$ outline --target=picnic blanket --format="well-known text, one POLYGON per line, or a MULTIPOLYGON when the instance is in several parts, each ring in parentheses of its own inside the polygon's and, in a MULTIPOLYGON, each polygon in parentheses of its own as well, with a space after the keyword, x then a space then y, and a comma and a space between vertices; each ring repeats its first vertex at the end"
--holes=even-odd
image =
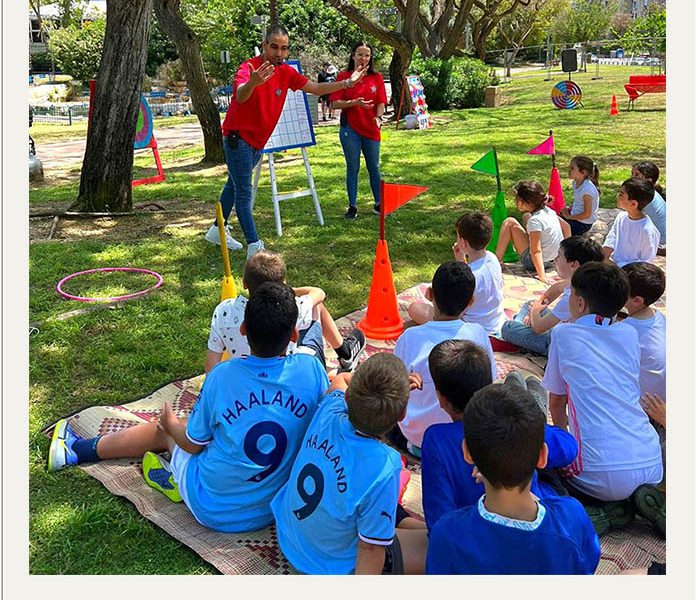
MULTIPOLYGON (((223 574, 289 574, 296 573, 279 549, 274 526, 257 531, 239 534, 223 534, 208 529, 197 523, 183 503, 173 504, 165 496, 146 485, 141 474, 140 460, 119 459, 79 466, 113 493, 131 501, 140 513, 182 543, 188 546, 223 574)), ((140 400, 117 406, 97 406, 88 408, 72 416, 69 421, 77 434, 87 437, 109 433, 140 423, 155 420, 165 399, 171 403, 176 414, 181 418, 189 413, 197 397, 203 379, 203 375, 169 383, 140 400)), ((613 574, 625 569, 648 567, 652 561, 665 563, 665 543, 648 523, 638 518, 630 527, 604 535, 601 540, 603 554, 596 574, 613 574)), ((519 309, 523 302, 543 292, 546 286, 514 267, 504 274, 505 290, 505 310, 510 316, 519 309)), ((546 359, 531 354, 495 352, 500 380, 515 367, 542 377, 546 359)), ((404 508, 415 517, 422 518, 422 501, 419 463, 414 458, 409 465, 412 475, 403 499, 404 508)), ((427 284, 419 284, 399 294, 399 310, 405 322, 409 319, 406 310, 409 303, 422 298, 427 284)), ((365 313, 363 308, 335 321, 342 334, 348 334, 365 313)), ((377 352, 392 350, 396 342, 368 341, 362 360, 377 352)), ((338 365, 333 349, 326 348, 329 369, 338 365)))

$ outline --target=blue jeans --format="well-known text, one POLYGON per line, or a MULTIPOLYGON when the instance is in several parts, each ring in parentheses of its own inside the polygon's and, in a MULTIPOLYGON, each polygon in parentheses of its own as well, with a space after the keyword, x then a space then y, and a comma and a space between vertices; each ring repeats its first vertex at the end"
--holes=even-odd
POLYGON ((535 333, 531 326, 523 324, 525 317, 529 314, 532 301, 528 301, 523 306, 517 315, 511 320, 505 322, 502 327, 501 332, 502 339, 506 341, 541 355, 547 356, 550 342, 550 331, 540 334, 535 333))
POLYGON ((360 165, 360 151, 363 155, 369 175, 370 184, 375 204, 380 204, 380 181, 381 177, 379 168, 380 142, 360 135, 354 131, 351 126, 340 126, 339 134, 340 142, 344 153, 346 164, 346 187, 350 206, 356 206, 357 201, 358 176, 360 165))
POLYGON ((308 328, 299 332, 299 337, 297 341, 297 347, 304 347, 309 349, 319 360, 324 368, 325 370, 326 366, 322 328, 320 321, 313 321, 308 328))
POLYGON ((228 178, 220 197, 225 222, 227 222, 234 205, 236 214, 247 243, 249 244, 259 241, 252 212, 252 172, 260 158, 262 152, 255 149, 242 139, 238 139, 238 146, 234 149, 229 147, 228 139, 224 138, 224 150, 228 171, 228 178))

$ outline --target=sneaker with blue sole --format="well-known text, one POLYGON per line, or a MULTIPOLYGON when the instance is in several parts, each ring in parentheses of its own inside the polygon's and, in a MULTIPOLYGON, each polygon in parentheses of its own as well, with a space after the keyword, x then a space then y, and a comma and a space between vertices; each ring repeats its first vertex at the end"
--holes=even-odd
POLYGON ((175 482, 172 473, 169 468, 169 463, 164 459, 151 451, 145 453, 142 462, 142 469, 145 481, 148 485, 161 492, 173 502, 182 502, 182 498, 179 492, 178 486, 175 482))
POLYGON ((62 419, 55 424, 48 456, 48 472, 54 472, 60 470, 68 466, 78 465, 78 459, 76 453, 72 450, 73 445, 79 438, 71 429, 67 419, 62 419))

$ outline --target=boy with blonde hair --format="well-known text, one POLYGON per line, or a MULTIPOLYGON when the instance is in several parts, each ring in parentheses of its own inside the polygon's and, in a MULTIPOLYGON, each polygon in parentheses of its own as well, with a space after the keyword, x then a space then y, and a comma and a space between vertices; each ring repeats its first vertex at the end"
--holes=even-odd
POLYGON ((427 539, 425 525, 408 516, 398 504, 401 460, 398 452, 383 443, 380 439, 405 413, 410 388, 421 386, 420 378, 408 372, 399 359, 389 353, 377 353, 359 366, 354 374, 341 374, 336 377, 305 435, 289 479, 272 501, 280 548, 292 565, 300 572, 310 574, 420 574, 424 572, 427 539))

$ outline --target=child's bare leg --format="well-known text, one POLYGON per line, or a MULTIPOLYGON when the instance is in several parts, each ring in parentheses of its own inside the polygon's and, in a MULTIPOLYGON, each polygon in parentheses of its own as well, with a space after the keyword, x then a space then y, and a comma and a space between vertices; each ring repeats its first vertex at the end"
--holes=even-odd
POLYGON ((405 529, 401 528, 396 530, 396 535, 400 544, 405 574, 425 574, 425 563, 427 551, 427 529, 405 529))
POLYGON ((315 308, 318 309, 320 324, 321 322, 322 331, 324 339, 330 344, 333 349, 340 347, 343 343, 343 338, 338 329, 331 315, 323 303, 319 303, 315 308))
POLYGON ((564 240, 565 238, 571 237, 572 233, 570 224, 562 218, 558 217, 559 222, 562 230, 564 240))
POLYGON ((426 524, 422 521, 413 517, 404 517, 399 523, 396 527, 399 529, 412 529, 414 530, 419 529, 426 530, 426 524))
POLYGON ((433 305, 422 302, 412 302, 408 308, 408 314, 415 323, 419 325, 423 324, 433 319, 434 315, 434 310, 433 305))
POLYGON ((170 437, 157 427, 157 422, 139 424, 115 433, 105 435, 97 441, 96 452, 100 459, 142 457, 147 451, 162 452, 170 449, 168 441, 170 437))
POLYGON ((508 245, 512 240, 512 232, 517 227, 522 228, 516 219, 509 217, 502 222, 495 253, 500 262, 502 260, 508 245))

